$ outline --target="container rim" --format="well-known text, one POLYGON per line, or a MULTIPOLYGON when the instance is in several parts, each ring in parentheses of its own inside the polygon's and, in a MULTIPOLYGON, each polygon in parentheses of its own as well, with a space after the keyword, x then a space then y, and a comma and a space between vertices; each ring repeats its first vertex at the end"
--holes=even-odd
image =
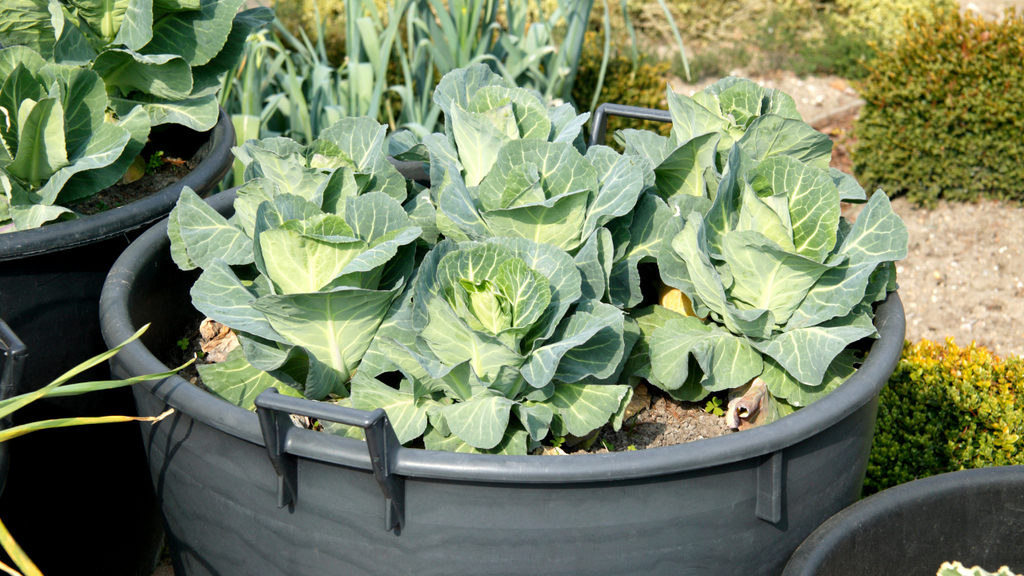
POLYGON ((213 189, 227 173, 231 166, 231 149, 235 144, 235 134, 232 122, 223 108, 219 108, 218 120, 214 128, 202 134, 209 136, 201 148, 206 148, 206 154, 195 168, 182 179, 149 196, 132 203, 90 216, 43 226, 29 230, 0 234, 0 262, 56 252, 102 241, 151 224, 164 217, 174 205, 182 189, 187 185, 202 196, 213 189))
POLYGON ((817 569, 827 563, 833 551, 855 531, 874 524, 892 511, 907 505, 917 505, 945 497, 959 495, 971 491, 1000 488, 1006 486, 1016 486, 1024 493, 1024 464, 964 470, 940 474, 891 487, 859 501, 835 514, 808 536, 792 556, 782 576, 799 576, 807 574, 818 574, 817 569))
MULTIPOLYGON (((842 421, 876 397, 897 365, 903 349, 905 330, 904 309, 896 291, 877 306, 874 323, 880 337, 874 341, 860 369, 846 382, 814 404, 770 424, 724 436, 655 449, 560 458, 466 454, 404 448, 393 472, 404 476, 461 481, 547 483, 602 482, 663 475, 709 468, 767 455, 792 446, 842 421)), ((128 307, 136 280, 159 254, 169 250, 165 219, 143 234, 124 251, 108 274, 99 303, 103 336, 109 347, 124 341, 138 329, 132 323, 128 307)), ((257 415, 219 399, 175 375, 166 379, 138 384, 170 406, 225 433, 260 446, 265 446, 257 415)), ((365 469, 372 469, 365 442, 309 430, 295 430, 290 436, 290 454, 365 469)), ((129 344, 111 361, 131 374, 159 373, 169 370, 139 339, 129 344)), ((235 194, 224 192, 208 200, 211 206, 228 215, 235 194)))

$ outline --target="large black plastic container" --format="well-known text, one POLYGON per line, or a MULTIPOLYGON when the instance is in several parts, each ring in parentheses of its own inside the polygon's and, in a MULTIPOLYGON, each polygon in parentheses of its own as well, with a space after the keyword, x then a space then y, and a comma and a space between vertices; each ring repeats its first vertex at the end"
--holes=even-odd
MULTIPOLYGON (((380 415, 265 394, 263 417, 219 400, 177 376, 133 387, 140 414, 157 414, 172 406, 177 412, 158 424, 143 428, 152 477, 165 520, 176 575, 184 575, 431 574, 659 575, 699 574, 778 575, 792 552, 815 527, 859 498, 871 444, 879 392, 899 359, 906 324, 898 296, 893 294, 876 310, 879 333, 863 367, 846 383, 816 404, 770 425, 709 440, 645 451, 565 457, 471 455, 401 448, 390 436, 380 415), (295 411, 371 427, 376 451, 372 461, 365 442, 294 428, 284 413, 295 411)), ((116 378, 164 369, 158 357, 170 352, 179 338, 191 330, 189 290, 197 274, 180 272, 170 259, 165 225, 161 222, 133 243, 113 266, 101 299, 101 321, 108 344, 120 342, 145 321, 154 323, 141 342, 130 343, 111 363, 116 378)), ((224 214, 230 213, 231 197, 219 195, 208 202, 224 214)))
POLYGON ((868 498, 838 513, 819 528, 798 548, 786 568, 783 576, 859 576, 871 574, 889 574, 905 576, 934 576, 943 562, 959 561, 966 566, 978 565, 992 573, 1005 564, 1015 573, 1024 573, 1024 466, 1007 466, 963 471, 939 475, 890 488, 868 498))
MULTIPOLYGON (((0 502, 0 518, 47 576, 90 573, 114 575, 150 574, 163 534, 136 425, 126 423, 39 432, 10 441, 10 474, 0 502)), ((18 393, 38 389, 82 361, 107 350, 100 332, 98 302, 105 275, 130 240, 168 214, 185 185, 204 195, 212 191, 231 167, 235 136, 230 120, 222 110, 214 130, 201 134, 180 129, 165 136, 180 141, 173 147, 197 150, 201 160, 189 175, 163 190, 140 201, 88 217, 29 230, 0 235, 0 315, 29 348, 18 393)), ((122 389, 73 397, 38 401, 14 414, 14 425, 42 419, 135 413, 131 391, 122 389)), ((109 368, 102 364, 76 379, 80 381, 109 379, 109 368)))

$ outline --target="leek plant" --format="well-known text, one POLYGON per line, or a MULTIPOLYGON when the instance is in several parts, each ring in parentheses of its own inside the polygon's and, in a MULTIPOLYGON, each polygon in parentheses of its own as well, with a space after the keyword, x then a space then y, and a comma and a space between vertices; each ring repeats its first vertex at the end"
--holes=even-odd
MULTIPOLYGON (((369 116, 395 130, 409 130, 417 141, 439 129, 442 110, 432 98, 438 77, 451 71, 483 62, 509 84, 536 91, 549 103, 569 102, 594 0, 559 0, 557 8, 547 15, 538 0, 532 7, 537 15, 532 23, 529 0, 389 0, 383 13, 372 0, 354 0, 346 3, 346 61, 337 67, 327 57, 324 25, 318 14, 315 41, 299 29, 297 37, 276 21, 272 30, 262 30, 249 36, 241 62, 225 78, 220 103, 232 116, 239 144, 251 139, 285 136, 305 145, 313 142, 322 131, 344 117, 369 116)), ((603 0, 604 64, 609 55, 611 27, 607 0, 603 0)), ((242 165, 236 161, 234 183, 242 184, 242 165)), ((594 94, 599 94, 604 80, 604 65, 594 94)), ((395 148, 396 153, 409 149, 408 139, 403 139, 403 145, 395 148)), ((592 112, 598 100, 578 104, 577 108, 587 105, 592 112)), ((635 34, 627 16, 627 27, 635 42, 635 34)))
MULTIPOLYGON (((436 79, 456 69, 482 63, 513 84, 540 92, 544 99, 569 101, 594 0, 561 0, 551 13, 545 13, 539 1, 532 7, 528 0, 476 0, 391 0, 383 12, 371 0, 355 0, 346 3, 345 35, 346 61, 339 66, 328 59, 323 20, 319 17, 314 41, 301 31, 294 35, 276 22, 272 32, 262 31, 250 36, 241 63, 225 78, 220 103, 232 115, 241 140, 284 134, 306 144, 342 117, 369 116, 396 129, 410 129, 419 139, 437 129, 441 112, 432 99, 436 79), (529 8, 535 9, 537 22, 530 22, 529 8)), ((604 2, 604 34, 610 35, 609 6, 604 2)), ((597 101, 579 103, 594 110, 597 101)), ((611 44, 605 41, 605 58, 611 44)))
MULTIPOLYGON (((148 323, 124 342, 108 351, 93 357, 76 366, 40 389, 0 401, 0 419, 6 418, 17 410, 39 399, 76 395, 126 386, 145 381, 167 378, 193 362, 191 361, 175 369, 163 373, 142 375, 121 380, 101 381, 67 384, 70 379, 95 366, 107 361, 119 352, 124 346, 140 337, 149 328, 148 323)), ((35 431, 84 425, 135 421, 158 422, 171 413, 172 409, 156 417, 110 416, 61 418, 28 423, 0 430, 0 442, 5 442, 35 431)), ((5 526, 0 521, 0 545, 25 576, 43 576, 38 568, 19 546, 5 526)), ((0 561, 0 569, 8 574, 20 574, 0 561)))

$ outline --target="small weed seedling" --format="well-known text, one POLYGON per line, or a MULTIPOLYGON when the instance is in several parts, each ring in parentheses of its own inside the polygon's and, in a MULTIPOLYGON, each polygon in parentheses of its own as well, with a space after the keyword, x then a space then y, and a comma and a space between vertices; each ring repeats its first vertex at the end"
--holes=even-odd
POLYGON ((722 402, 721 398, 717 397, 710 398, 705 407, 706 412, 715 416, 724 416, 724 411, 722 408, 722 402))
POLYGON ((149 158, 146 168, 146 174, 149 175, 153 174, 161 167, 164 162, 162 156, 163 158, 164 152, 162 151, 155 151, 149 158))

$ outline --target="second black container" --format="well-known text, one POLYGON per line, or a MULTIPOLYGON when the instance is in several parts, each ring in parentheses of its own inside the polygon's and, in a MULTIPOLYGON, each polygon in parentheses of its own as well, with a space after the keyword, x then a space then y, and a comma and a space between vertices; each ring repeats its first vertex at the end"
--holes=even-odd
POLYGON ((889 574, 905 576, 934 576, 943 562, 958 561, 968 567, 977 565, 993 573, 1004 564, 1017 574, 1024 573, 1024 466, 1008 466, 962 471, 938 475, 890 488, 859 502, 837 514, 813 533, 794 554, 783 576, 858 576, 872 574, 889 574))
MULTIPOLYGON (((159 552, 162 530, 137 426, 126 423, 39 432, 10 441, 10 473, 0 501, 0 518, 46 576, 89 574, 148 576, 159 552)), ((183 139, 199 160, 192 172, 176 183, 147 198, 99 214, 30 230, 0 235, 0 316, 29 348, 17 394, 38 389, 82 361, 107 350, 99 330, 98 303, 102 283, 112 263, 135 236, 171 211, 184 185, 203 195, 210 193, 231 167, 235 133, 224 111, 212 131, 202 134, 182 130, 174 138, 183 139)), ((45 419, 136 413, 130 390, 119 389, 73 397, 40 400, 14 414, 14 425, 45 419)), ((78 377, 78 381, 109 379, 109 368, 104 363, 78 377)))

